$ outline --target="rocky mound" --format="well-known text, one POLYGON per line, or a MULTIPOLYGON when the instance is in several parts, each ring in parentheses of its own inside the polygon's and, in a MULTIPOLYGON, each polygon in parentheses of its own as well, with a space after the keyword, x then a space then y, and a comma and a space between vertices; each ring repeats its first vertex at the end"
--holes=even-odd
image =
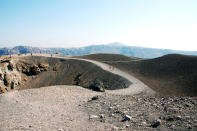
POLYGON ((131 83, 126 79, 119 76, 106 71, 95 65, 89 62, 79 60, 69 59, 64 59, 48 57, 36 56, 28 56, 26 57, 19 57, 11 62, 11 60, 4 62, 2 60, 1 64, 2 64, 0 72, 2 82, 1 83, 1 93, 8 91, 11 89, 19 89, 36 88, 55 85, 77 85, 98 91, 104 91, 105 89, 112 90, 116 89, 127 88, 131 83), (17 85, 17 88, 14 86, 17 85), (14 73, 16 74, 9 74, 14 73))

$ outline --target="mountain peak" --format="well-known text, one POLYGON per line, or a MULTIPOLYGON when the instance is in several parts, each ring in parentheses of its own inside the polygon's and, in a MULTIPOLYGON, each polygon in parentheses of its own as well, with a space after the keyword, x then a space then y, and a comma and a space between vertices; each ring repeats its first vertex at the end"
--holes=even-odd
POLYGON ((119 42, 115 42, 107 44, 107 46, 111 46, 118 47, 125 46, 125 45, 119 42))

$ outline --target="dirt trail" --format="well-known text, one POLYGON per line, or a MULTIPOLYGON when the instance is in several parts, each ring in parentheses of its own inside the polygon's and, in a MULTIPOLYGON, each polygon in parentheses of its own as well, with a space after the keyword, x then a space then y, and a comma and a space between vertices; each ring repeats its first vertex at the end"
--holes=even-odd
MULTIPOLYGON (((123 77, 130 81, 132 83, 128 88, 115 90, 108 90, 105 92, 109 93, 123 95, 131 95, 138 94, 142 92, 148 95, 152 95, 156 93, 150 88, 142 82, 129 74, 118 69, 107 64, 100 62, 92 60, 77 58, 73 58, 70 56, 64 56, 52 55, 53 58, 57 58, 70 59, 81 60, 89 62, 94 64, 102 68, 102 69, 118 75, 123 77)), ((39 56, 51 57, 51 55, 49 54, 33 54, 39 56)))
MULTIPOLYGON (((125 78, 131 82, 132 83, 128 88, 115 90, 108 90, 105 92, 109 93, 123 95, 131 95, 138 94, 142 92, 148 95, 152 95, 156 93, 155 92, 141 81, 137 79, 133 76, 116 68, 104 63, 97 61, 86 59, 77 58, 73 58, 72 56, 59 55, 53 54, 43 54, 35 53, 37 54, 33 54, 33 56, 40 56, 56 58, 71 59, 86 61, 94 64, 102 68, 102 69, 112 73, 116 74, 125 78)), ((21 55, 19 56, 15 55, 11 56, 16 59, 20 58, 18 57, 31 56, 31 54, 27 54, 25 55, 21 55)))
POLYGON ((102 69, 118 75, 123 77, 127 79, 132 83, 128 88, 116 90, 108 90, 107 93, 119 94, 128 95, 132 95, 137 94, 143 92, 149 94, 149 95, 154 94, 154 91, 151 89, 146 85, 139 80, 132 76, 127 73, 124 72, 107 64, 106 64, 96 61, 84 59, 75 58, 75 59, 87 61, 93 63, 102 68, 102 69))
MULTIPOLYGON (((151 95, 155 93, 154 91, 142 82, 134 77, 130 75, 129 74, 122 71, 107 64, 100 62, 92 60, 78 58, 66 57, 53 56, 55 55, 52 56, 56 58, 71 59, 81 60, 85 61, 90 62, 97 65, 98 66, 102 68, 102 69, 118 75, 123 77, 127 79, 132 83, 128 88, 116 90, 108 90, 106 91, 107 93, 127 95, 131 95, 138 94, 142 92, 146 93, 147 95, 151 95)), ((42 55, 47 57, 49 56, 46 55, 42 55)))

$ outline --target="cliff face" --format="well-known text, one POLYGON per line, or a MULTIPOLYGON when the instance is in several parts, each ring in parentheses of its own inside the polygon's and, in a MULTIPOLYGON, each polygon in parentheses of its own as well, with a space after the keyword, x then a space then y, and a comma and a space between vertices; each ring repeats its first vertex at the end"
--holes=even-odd
POLYGON ((6 57, 4 57, 0 62, 0 93, 4 93, 10 91, 10 90, 19 89, 25 85, 26 81, 30 79, 29 75, 30 76, 32 76, 37 75, 43 71, 47 71, 48 69, 48 64, 44 64, 42 63, 35 65, 37 64, 29 64, 23 61, 19 61, 18 59, 13 59, 6 57))
POLYGON ((13 60, 11 60, 8 58, 6 59, 1 60, 0 65, 0 93, 3 93, 8 91, 11 90, 19 88, 21 83, 21 76, 20 71, 19 73, 16 67, 15 61, 13 60))

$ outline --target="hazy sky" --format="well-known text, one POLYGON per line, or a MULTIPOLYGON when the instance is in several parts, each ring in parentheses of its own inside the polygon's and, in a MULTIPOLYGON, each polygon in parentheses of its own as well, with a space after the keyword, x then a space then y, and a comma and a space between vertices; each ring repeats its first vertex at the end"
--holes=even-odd
POLYGON ((160 48, 178 49, 185 50, 197 50, 197 0, 0 0, 0 47, 6 46, 25 45, 33 46, 52 47, 66 47, 81 46, 93 44, 104 44, 114 42, 120 42, 129 45, 160 48))

